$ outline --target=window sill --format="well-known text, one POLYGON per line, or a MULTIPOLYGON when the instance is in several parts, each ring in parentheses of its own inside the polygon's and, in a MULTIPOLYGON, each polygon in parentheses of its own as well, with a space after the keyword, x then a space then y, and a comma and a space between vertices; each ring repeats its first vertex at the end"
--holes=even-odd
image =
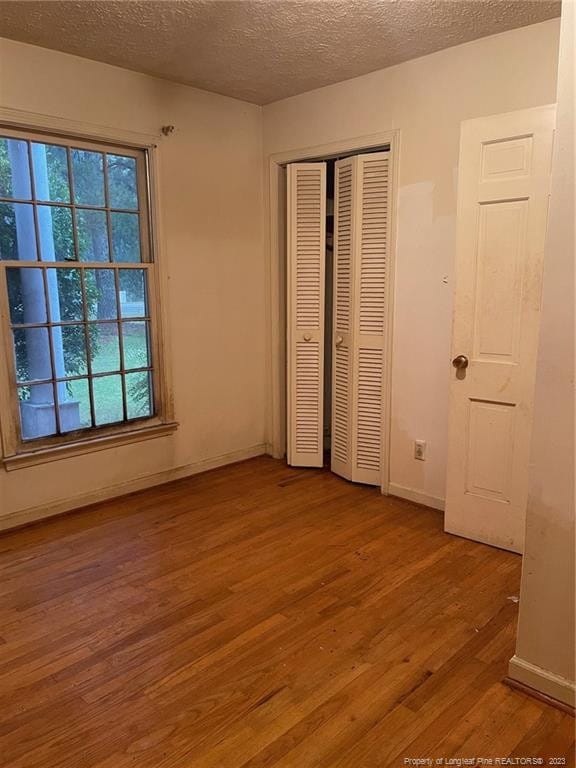
POLYGON ((4 467, 7 471, 34 466, 40 464, 50 462, 120 446, 169 435, 175 432, 178 426, 177 422, 164 423, 125 432, 120 432, 104 436, 91 438, 61 445, 40 448, 3 458, 4 467))

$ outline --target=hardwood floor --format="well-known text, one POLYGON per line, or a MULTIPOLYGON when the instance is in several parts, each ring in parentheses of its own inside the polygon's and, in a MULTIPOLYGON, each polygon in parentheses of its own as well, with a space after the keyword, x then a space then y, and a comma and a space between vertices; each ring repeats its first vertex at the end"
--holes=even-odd
POLYGON ((3 768, 266 768, 370 768, 405 765, 405 758, 560 757, 573 766, 573 718, 502 684, 513 649, 517 604, 508 598, 519 594, 520 557, 442 533, 442 514, 410 503, 381 497, 377 489, 354 486, 323 470, 293 470, 263 456, 0 536, 0 762, 3 768))

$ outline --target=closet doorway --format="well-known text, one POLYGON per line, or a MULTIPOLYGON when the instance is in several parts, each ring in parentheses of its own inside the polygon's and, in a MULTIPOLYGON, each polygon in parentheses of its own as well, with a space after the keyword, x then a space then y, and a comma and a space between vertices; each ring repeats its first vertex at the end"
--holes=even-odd
POLYGON ((272 317, 272 403, 271 424, 273 456, 285 456, 292 466, 321 466, 327 462, 333 471, 349 480, 379 486, 387 493, 389 439, 394 230, 394 191, 393 134, 386 134, 387 141, 344 146, 338 151, 285 158, 271 157, 272 317), (280 310, 277 325, 273 314, 277 306, 280 310), (276 254, 278 271, 273 268, 276 254))

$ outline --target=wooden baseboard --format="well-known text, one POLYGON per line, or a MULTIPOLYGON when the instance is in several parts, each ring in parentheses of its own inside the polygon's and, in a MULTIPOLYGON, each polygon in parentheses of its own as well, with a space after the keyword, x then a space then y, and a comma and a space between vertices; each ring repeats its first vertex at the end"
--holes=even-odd
POLYGON ((505 677, 503 682, 510 687, 560 710, 574 717, 575 717, 575 708, 541 692, 527 685, 509 677, 505 677))
POLYGON ((506 683, 516 688, 556 706, 574 715, 575 695, 575 683, 529 662, 515 655, 510 661, 506 683))
POLYGON ((421 491, 402 486, 394 483, 389 483, 388 490, 389 495, 395 496, 413 502, 442 511, 445 509, 445 499, 433 496, 421 491))
POLYGON ((46 505, 41 505, 13 512, 0 518, 0 532, 25 525, 57 515, 76 510, 100 502, 105 501, 196 474, 261 455, 266 453, 266 444, 258 444, 250 447, 174 468, 157 473, 133 479, 129 481, 53 502, 46 505))

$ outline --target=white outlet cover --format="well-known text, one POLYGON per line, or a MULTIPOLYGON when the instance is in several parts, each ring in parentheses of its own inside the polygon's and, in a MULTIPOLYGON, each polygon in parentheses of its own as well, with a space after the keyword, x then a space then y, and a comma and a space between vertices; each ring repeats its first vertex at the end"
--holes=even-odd
POLYGON ((426 441, 422 440, 416 440, 414 443, 414 457, 415 459, 424 461, 426 457, 426 441))

